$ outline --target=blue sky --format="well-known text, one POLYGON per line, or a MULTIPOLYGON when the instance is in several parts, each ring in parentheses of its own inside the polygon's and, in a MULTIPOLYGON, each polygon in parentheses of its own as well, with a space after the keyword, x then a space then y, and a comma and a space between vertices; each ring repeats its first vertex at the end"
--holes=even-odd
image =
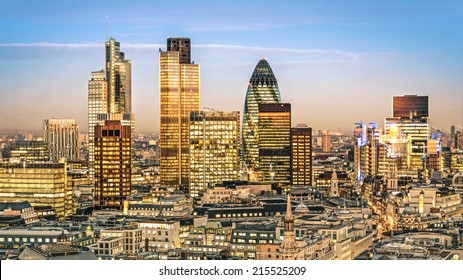
POLYGON ((108 35, 121 42, 121 49, 132 62, 133 109, 136 116, 136 131, 157 131, 159 126, 158 65, 158 47, 165 48, 166 38, 179 36, 192 38, 192 59, 201 66, 201 107, 242 111, 248 80, 259 59, 266 56, 278 80, 283 101, 292 103, 292 124, 305 123, 317 130, 352 130, 357 121, 382 123, 384 118, 391 115, 392 95, 414 94, 430 96, 431 123, 447 132, 451 124, 463 125, 463 1, 163 1, 2 1, 0 12, 0 128, 40 130, 42 118, 75 118, 84 132, 87 128, 87 84, 91 71, 102 69, 104 64, 105 17, 108 17, 108 35))

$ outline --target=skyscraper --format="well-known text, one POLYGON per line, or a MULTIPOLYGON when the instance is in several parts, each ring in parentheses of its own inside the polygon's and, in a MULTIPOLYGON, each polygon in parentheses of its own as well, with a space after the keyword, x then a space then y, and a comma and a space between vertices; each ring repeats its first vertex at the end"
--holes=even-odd
POLYGON ((417 169, 423 169, 424 162, 424 158, 427 154, 427 150, 429 135, 429 121, 428 96, 407 95, 405 96, 393 96, 393 118, 385 118, 385 130, 386 134, 389 134, 391 127, 394 126, 398 128, 405 135, 411 136, 411 155, 410 159, 411 167, 417 169))
POLYGON ((103 208, 123 209, 123 202, 131 192, 131 137, 132 133, 130 125, 123 125, 119 120, 106 120, 104 125, 96 124, 94 137, 95 141, 95 203, 103 208))
POLYGON ((131 125, 131 139, 134 140, 135 122, 135 118, 132 112, 131 91, 131 61, 126 59, 124 53, 120 51, 120 43, 111 37, 105 44, 105 69, 103 70, 92 72, 92 76, 88 83, 88 111, 89 141, 89 166, 91 180, 94 176, 94 129, 96 124, 104 125, 106 120, 112 120, 121 121, 122 125, 131 125))
POLYGON ((131 113, 132 109, 131 98, 131 61, 125 59, 125 54, 120 51, 120 43, 113 38, 111 38, 105 43, 106 55, 106 75, 108 95, 108 107, 109 113, 131 113))
POLYGON ((66 158, 68 160, 79 159, 80 148, 79 141, 79 128, 74 119, 47 119, 43 121, 43 129, 44 141, 47 143, 50 154, 50 159, 56 161, 62 158, 66 158))
POLYGON ((259 137, 259 125, 258 121, 259 109, 258 105, 264 103, 275 103, 281 101, 279 88, 277 81, 271 68, 266 59, 262 58, 256 66, 250 79, 247 90, 243 116, 243 132, 242 130, 243 147, 242 154, 244 163, 250 168, 258 170, 259 168, 259 145, 258 141, 259 137))
POLYGON ((189 167, 189 151, 190 145, 188 139, 189 135, 188 128, 188 124, 191 112, 200 111, 200 69, 199 65, 191 63, 190 59, 191 55, 190 43, 190 39, 186 38, 168 38, 168 42, 167 51, 160 51, 159 55, 160 59, 160 161, 161 183, 167 185, 173 186, 188 185, 190 172, 189 167))
POLYGON ((312 186, 312 129, 304 124, 300 124, 295 127, 291 128, 291 185, 300 186, 312 186))
POLYGON ((270 183, 277 182, 285 185, 290 184, 291 170, 291 105, 287 103, 264 103, 258 105, 259 142, 258 140, 259 148, 258 153, 260 164, 260 169, 263 173, 263 182, 270 183))
POLYGON ((406 95, 404 96, 393 96, 393 117, 396 118, 400 117, 401 118, 410 118, 425 117, 429 117, 429 96, 406 95))
POLYGON ((239 180, 240 119, 240 112, 202 111, 200 112, 192 112, 190 116, 189 132, 190 148, 190 189, 189 194, 194 197, 198 196, 204 191, 207 186, 213 186, 224 181, 239 180))
POLYGON ((90 175, 91 180, 93 181, 94 175, 94 128, 98 121, 97 114, 103 114, 108 112, 108 97, 106 75, 105 70, 101 70, 92 72, 92 76, 88 83, 88 133, 89 137, 88 150, 88 156, 90 175))

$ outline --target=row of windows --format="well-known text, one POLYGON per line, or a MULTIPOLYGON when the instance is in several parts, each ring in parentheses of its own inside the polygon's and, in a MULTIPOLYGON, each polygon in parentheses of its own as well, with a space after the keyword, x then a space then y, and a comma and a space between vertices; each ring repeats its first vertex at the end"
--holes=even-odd
POLYGON ((37 242, 38 243, 51 243, 51 242, 55 243, 57 242, 57 238, 51 238, 53 239, 48 238, 44 238, 26 237, 19 238, 19 237, 14 238, 8 237, 9 238, 1 237, 0 237, 0 242, 13 242, 13 241, 17 243, 19 242, 26 243, 28 242, 33 243, 37 242))

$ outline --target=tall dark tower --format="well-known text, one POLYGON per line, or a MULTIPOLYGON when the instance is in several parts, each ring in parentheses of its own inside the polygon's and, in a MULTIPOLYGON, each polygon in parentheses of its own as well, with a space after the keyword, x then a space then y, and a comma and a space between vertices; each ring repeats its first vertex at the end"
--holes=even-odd
POLYGON ((179 52, 179 63, 182 64, 190 64, 191 62, 191 50, 190 39, 188 38, 168 38, 167 41, 167 51, 174 51, 179 52))

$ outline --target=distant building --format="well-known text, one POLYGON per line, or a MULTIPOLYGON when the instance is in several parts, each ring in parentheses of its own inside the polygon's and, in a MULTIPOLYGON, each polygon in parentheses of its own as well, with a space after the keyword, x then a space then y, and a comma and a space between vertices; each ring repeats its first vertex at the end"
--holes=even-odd
POLYGON ((291 185, 298 186, 312 186, 312 129, 306 125, 298 125, 295 127, 291 128, 291 185))
POLYGON ((429 96, 405 95, 403 96, 393 96, 393 118, 400 118, 429 117, 429 96))
POLYGON ((405 96, 393 96, 393 118, 385 118, 385 130, 386 134, 389 134, 390 128, 394 126, 398 127, 404 135, 409 135, 411 139, 411 156, 410 158, 412 167, 418 169, 424 169, 422 157, 427 155, 428 139, 430 138, 429 115, 429 100, 428 96, 407 95, 405 96))
POLYGON ((329 131, 323 131, 322 138, 322 151, 326 153, 331 151, 331 136, 329 131))
POLYGON ((80 156, 79 127, 73 119, 45 119, 43 123, 44 142, 48 143, 48 148, 50 152, 50 160, 57 161, 62 158, 66 158, 68 160, 72 160, 79 159, 80 156))

